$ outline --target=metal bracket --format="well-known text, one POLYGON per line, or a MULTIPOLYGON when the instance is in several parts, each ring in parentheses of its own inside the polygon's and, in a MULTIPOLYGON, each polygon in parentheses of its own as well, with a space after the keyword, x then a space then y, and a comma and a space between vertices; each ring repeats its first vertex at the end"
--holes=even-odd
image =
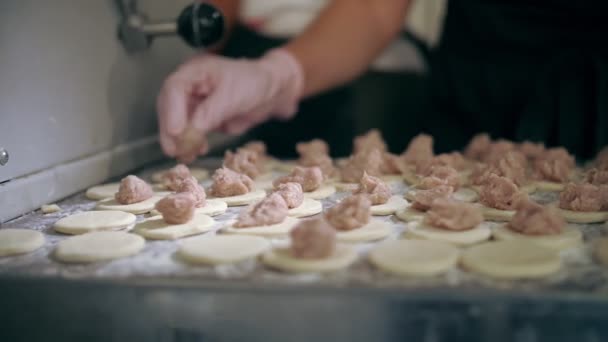
POLYGON ((158 22, 149 22, 145 15, 138 10, 137 0, 116 0, 118 7, 123 19, 119 27, 119 36, 126 50, 131 53, 147 50, 155 37, 178 35, 191 46, 198 48, 210 46, 220 40, 224 31, 224 20, 220 10, 207 3, 196 1, 184 8, 177 19, 158 22))

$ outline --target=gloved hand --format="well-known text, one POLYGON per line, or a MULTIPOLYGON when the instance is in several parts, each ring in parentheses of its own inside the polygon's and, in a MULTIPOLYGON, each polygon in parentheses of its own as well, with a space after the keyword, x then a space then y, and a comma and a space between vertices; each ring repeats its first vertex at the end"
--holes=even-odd
POLYGON ((196 57, 185 63, 166 79, 158 98, 157 105, 159 120, 160 141, 165 154, 187 160, 195 158, 197 154, 206 152, 207 146, 205 137, 206 133, 217 130, 230 134, 241 134, 252 127, 271 118, 288 119, 295 114, 303 85, 303 73, 301 65, 290 53, 282 49, 275 49, 257 60, 231 59, 207 54, 196 57))

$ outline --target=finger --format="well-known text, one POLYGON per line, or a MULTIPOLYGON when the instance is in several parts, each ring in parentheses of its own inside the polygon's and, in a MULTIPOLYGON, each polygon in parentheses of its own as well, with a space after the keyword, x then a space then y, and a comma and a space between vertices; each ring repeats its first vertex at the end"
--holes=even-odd
POLYGON ((190 95, 189 86, 184 83, 188 80, 181 79, 177 76, 170 76, 165 82, 162 88, 157 105, 159 120, 162 129, 172 136, 178 136, 184 129, 186 124, 188 112, 187 111, 187 103, 188 105, 190 95))
POLYGON ((218 88, 211 91, 209 95, 199 103, 191 119, 191 123, 196 130, 204 133, 216 130, 220 127, 225 120, 233 115, 230 108, 230 100, 226 93, 223 89, 218 88))
POLYGON ((225 130, 227 134, 232 135, 239 135, 244 133, 248 130, 253 126, 253 124, 249 119, 245 118, 241 118, 240 120, 235 120, 237 119, 232 120, 225 125, 225 130))

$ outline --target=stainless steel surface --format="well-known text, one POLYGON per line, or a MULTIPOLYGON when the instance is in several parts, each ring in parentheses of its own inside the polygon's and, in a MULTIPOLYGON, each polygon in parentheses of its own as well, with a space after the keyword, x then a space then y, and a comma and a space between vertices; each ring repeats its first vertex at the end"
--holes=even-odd
POLYGON ((146 15, 140 12, 139 6, 137 4, 137 0, 116 0, 119 9, 121 14, 122 18, 119 28, 119 36, 126 50, 131 53, 146 51, 150 46, 154 38, 158 36, 173 35, 177 34, 177 26, 174 19, 169 19, 153 23, 149 22, 146 15))
MULTIPOLYGON (((157 130, 155 107, 156 96, 163 80, 177 65, 195 53, 177 37, 159 38, 150 49, 135 55, 126 54, 117 36, 116 30, 120 17, 114 1, 88 1, 70 0, 42 1, 26 0, 0 0, 0 97, 0 134, 3 148, 11 152, 11 161, 0 169, 0 182, 18 178, 99 153, 107 152, 121 145, 156 136, 157 130)), ((154 23, 162 18, 176 18, 181 9, 190 4, 190 0, 140 0, 140 6, 154 23)))
MULTIPOLYGON (((445 341, 571 341, 602 341, 608 336, 605 322, 608 311, 608 269, 593 261, 590 242, 608 232, 604 224, 578 225, 584 234, 586 242, 582 248, 563 253, 564 270, 544 279, 515 281, 495 280, 456 268, 441 276, 426 278, 396 277, 379 271, 366 262, 365 255, 373 243, 358 244, 360 259, 347 270, 331 274, 287 274, 265 267, 254 260, 214 267, 188 265, 174 256, 179 244, 187 238, 174 241, 148 241, 142 252, 130 258, 84 265, 58 263, 52 255, 55 244, 68 237, 54 232, 51 227, 56 220, 75 212, 90 209, 96 204, 79 194, 60 202, 61 212, 44 215, 37 211, 7 223, 1 227, 22 227, 44 231, 47 242, 43 248, 28 255, 0 259, 0 300, 11 314, 0 318, 9 327, 5 332, 19 332, 26 317, 35 318, 42 327, 21 334, 32 339, 49 334, 61 339, 90 337, 102 341, 127 339, 169 341, 258 340, 271 341, 348 340, 353 341, 388 340, 445 341)), ((394 229, 389 239, 397 239, 406 227, 403 222, 387 217, 394 229)), ((226 214, 217 217, 217 230, 241 210, 231 207, 226 214)), ((544 202, 555 201, 555 194, 535 194, 534 199, 544 202)), ((322 202, 329 207, 348 193, 340 193, 322 202)), ((218 160, 206 160, 197 165, 213 169, 219 165, 218 160)), ((399 184, 392 189, 400 194, 406 191, 406 186, 399 184)), ((155 169, 147 169, 139 174, 147 179, 155 169)), ((285 242, 273 240, 274 245, 285 242)))
POLYGON ((3 166, 7 164, 9 160, 9 154, 7 150, 3 148, 0 148, 0 165, 3 166))

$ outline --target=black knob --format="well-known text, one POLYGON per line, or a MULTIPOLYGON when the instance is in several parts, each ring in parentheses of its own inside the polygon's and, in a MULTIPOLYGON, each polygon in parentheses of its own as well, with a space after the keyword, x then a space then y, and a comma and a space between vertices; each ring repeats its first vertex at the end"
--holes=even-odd
POLYGON ((209 46, 220 41, 225 31, 224 22, 224 18, 221 12, 215 7, 207 3, 195 2, 184 9, 180 14, 177 20, 177 29, 178 33, 187 43, 193 47, 200 48, 209 46))

